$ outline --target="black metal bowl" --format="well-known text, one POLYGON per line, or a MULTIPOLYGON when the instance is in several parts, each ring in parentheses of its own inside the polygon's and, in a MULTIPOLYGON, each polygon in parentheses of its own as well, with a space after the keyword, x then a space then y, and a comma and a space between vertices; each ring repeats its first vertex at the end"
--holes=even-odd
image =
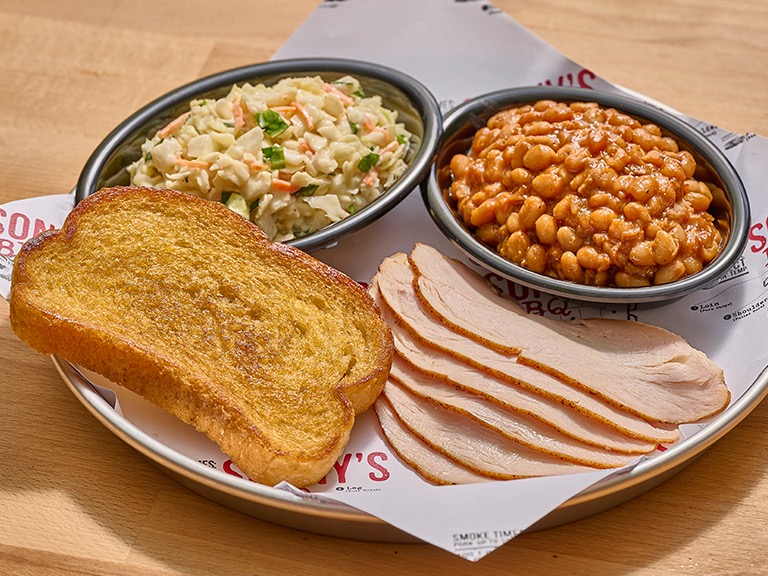
POLYGON ((313 233, 285 243, 303 250, 309 251, 334 244, 343 236, 363 227, 385 214, 407 196, 427 175, 433 160, 441 129, 441 117, 438 105, 432 94, 417 80, 397 70, 374 64, 352 60, 331 58, 308 58, 271 61, 229 70, 199 79, 178 88, 156 99, 131 115, 118 126, 101 142, 86 163, 79 177, 75 190, 76 203, 104 187, 129 184, 128 166, 139 158, 142 143, 188 107, 191 100, 201 98, 219 98, 225 95, 233 85, 247 82, 271 85, 286 77, 315 76, 331 81, 345 75, 352 75, 358 78, 368 95, 381 95, 384 106, 398 112, 398 119, 414 135, 407 159, 408 169, 382 196, 355 214, 313 233))
POLYGON ((608 303, 635 303, 671 300, 715 284, 738 260, 747 242, 750 212, 746 191, 735 169, 717 147, 689 124, 659 108, 630 96, 585 89, 556 87, 531 87, 502 90, 471 99, 449 112, 443 119, 443 134, 438 146, 437 157, 428 179, 422 183, 422 195, 430 215, 445 236, 473 261, 509 280, 551 294, 577 300, 608 303), (446 191, 450 184, 449 163, 454 154, 468 151, 473 135, 496 113, 505 109, 535 102, 540 100, 597 102, 600 106, 615 108, 646 123, 654 123, 694 155, 698 164, 706 167, 714 181, 721 185, 725 197, 714 199, 710 211, 717 212, 716 217, 724 223, 724 246, 719 255, 699 272, 671 283, 644 287, 626 288, 589 286, 558 279, 532 271, 503 258, 492 249, 480 242, 464 224, 452 205, 446 191))

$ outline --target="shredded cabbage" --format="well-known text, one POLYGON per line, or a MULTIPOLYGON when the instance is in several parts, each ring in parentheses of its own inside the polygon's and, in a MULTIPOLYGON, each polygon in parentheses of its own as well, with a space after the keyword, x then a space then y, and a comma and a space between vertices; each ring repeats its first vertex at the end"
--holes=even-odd
POLYGON ((397 122, 397 112, 383 108, 381 96, 365 96, 358 79, 348 75, 330 83, 319 77, 285 78, 272 86, 246 84, 233 86, 224 98, 192 100, 188 111, 143 143, 141 157, 128 167, 132 184, 178 190, 215 201, 221 201, 259 226, 275 241, 284 241, 304 236, 357 212, 383 194, 407 169, 406 157, 412 137, 403 124, 397 122))

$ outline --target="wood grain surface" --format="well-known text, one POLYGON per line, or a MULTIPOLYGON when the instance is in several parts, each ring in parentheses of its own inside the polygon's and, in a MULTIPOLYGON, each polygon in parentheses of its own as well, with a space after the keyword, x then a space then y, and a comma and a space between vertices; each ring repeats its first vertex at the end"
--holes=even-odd
MULTIPOLYGON (((226 509, 180 486, 100 425, 65 387, 48 358, 35 353, 17 339, 8 326, 6 302, 0 303, 0 575, 270 575, 274 574, 567 575, 756 575, 768 573, 768 406, 763 405, 687 469, 654 490, 607 512, 564 526, 519 537, 475 565, 428 545, 370 543, 326 537, 274 525, 226 509)), ((69 191, 91 151, 112 128, 141 105, 174 87, 208 73, 267 59, 317 6, 316 0, 268 1, 132 0, 4 0, 0 5, 0 202, 69 191)), ((565 54, 610 81, 644 93, 686 113, 735 131, 768 135, 768 73, 763 61, 768 49, 768 4, 762 0, 649 0, 503 1, 496 5, 565 54)))

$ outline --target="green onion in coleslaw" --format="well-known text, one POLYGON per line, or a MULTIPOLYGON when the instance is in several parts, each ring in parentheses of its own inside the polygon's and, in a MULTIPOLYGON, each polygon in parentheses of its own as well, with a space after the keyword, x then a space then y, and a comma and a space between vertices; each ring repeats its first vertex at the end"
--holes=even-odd
POLYGON ((397 112, 384 108, 380 96, 366 96, 357 78, 346 76, 330 83, 318 77, 285 78, 272 86, 246 84, 233 86, 224 98, 192 101, 188 110, 143 143, 141 158, 128 167, 132 184, 175 189, 216 201, 221 201, 259 226, 275 241, 285 241, 312 233, 359 211, 384 193, 407 169, 406 157, 412 136, 402 123, 397 122, 397 112))

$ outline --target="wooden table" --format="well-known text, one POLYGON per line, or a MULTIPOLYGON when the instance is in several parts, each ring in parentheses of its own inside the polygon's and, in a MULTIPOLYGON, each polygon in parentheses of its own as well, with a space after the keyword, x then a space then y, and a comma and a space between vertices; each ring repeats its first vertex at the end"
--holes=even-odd
MULTIPOLYGON (((102 427, 65 388, 48 358, 36 354, 15 338, 8 326, 6 302, 0 300, 0 567, 0 574, 25 575, 320 574, 422 574, 685 575, 768 574, 768 440, 768 406, 761 406, 691 467, 656 489, 624 505, 576 523, 520 537, 475 565, 427 545, 366 543, 329 538, 272 525, 223 508, 178 485, 102 427)), ((268 58, 316 6, 316 0, 273 2, 118 0, 4 0, 0 9, 0 202, 70 190, 93 147, 125 116, 155 96, 204 74, 268 58)), ((762 60, 768 51, 768 5, 762 0, 649 0, 644 2, 604 0, 518 2, 506 0, 497 5, 568 56, 607 79, 649 95, 691 115, 735 131, 768 135, 768 74, 762 60)))

